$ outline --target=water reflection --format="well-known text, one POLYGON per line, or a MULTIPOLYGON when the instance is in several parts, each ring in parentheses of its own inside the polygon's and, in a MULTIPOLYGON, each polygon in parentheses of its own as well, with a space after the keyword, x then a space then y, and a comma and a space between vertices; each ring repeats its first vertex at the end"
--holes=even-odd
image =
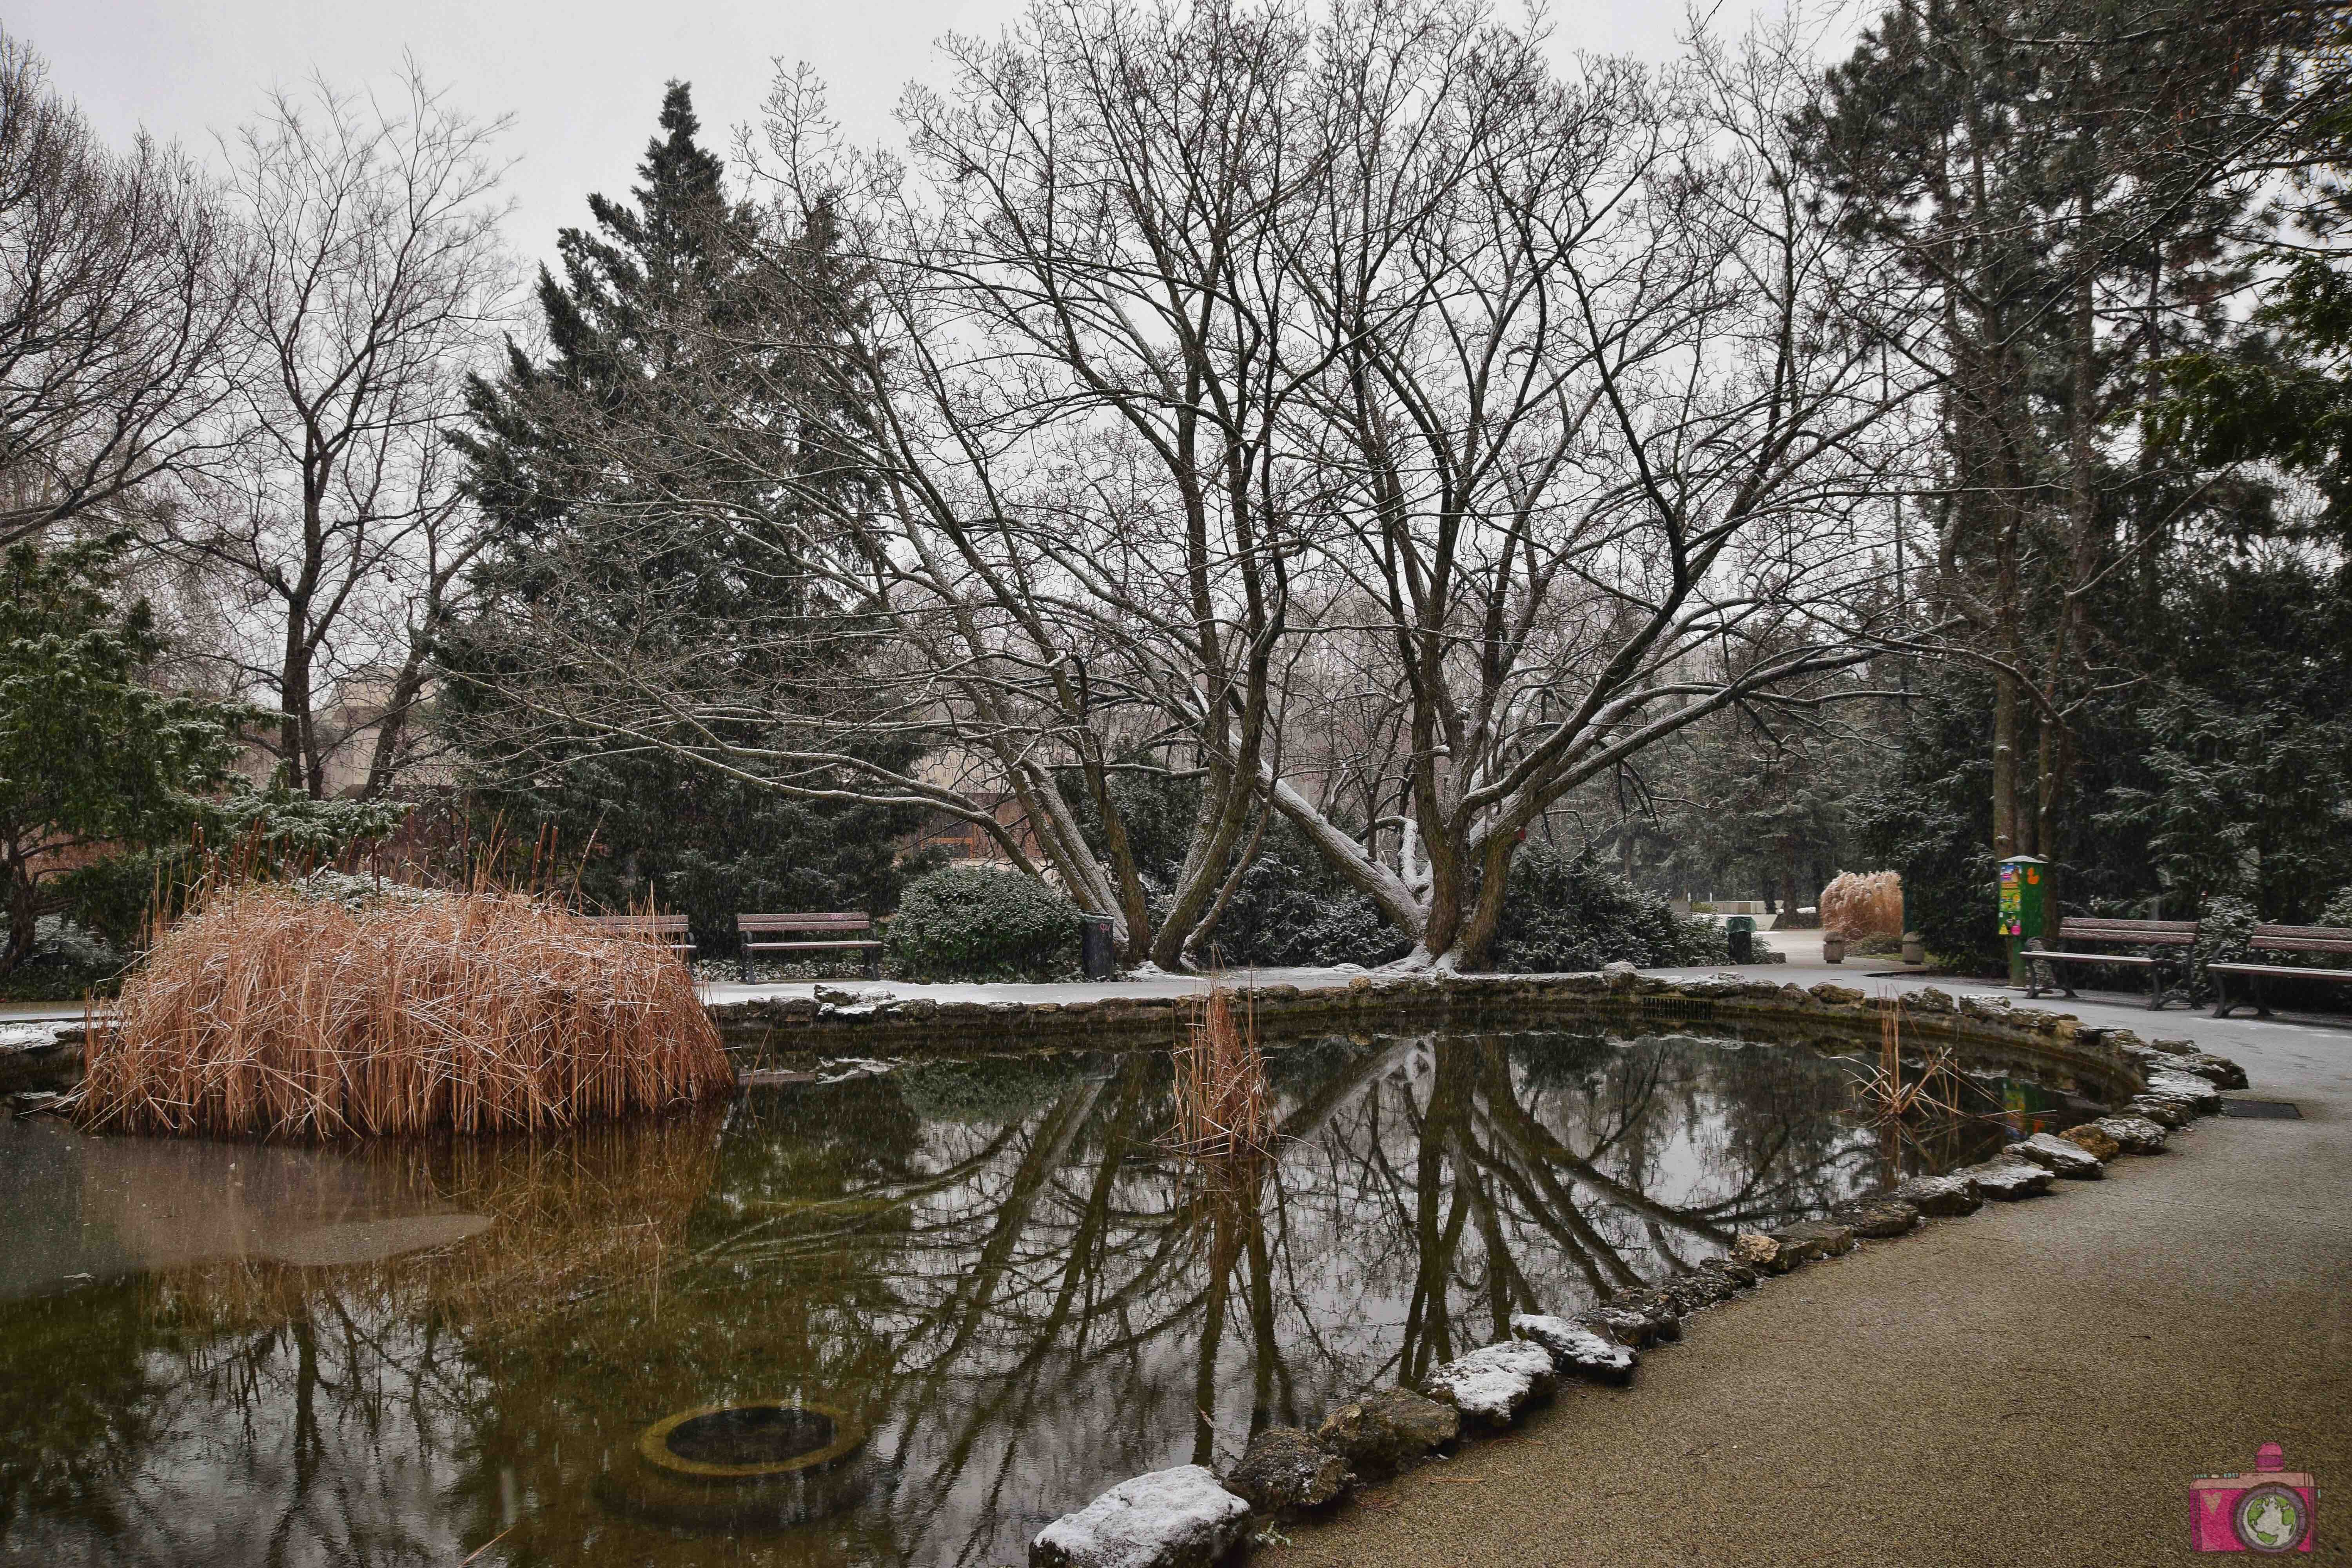
MULTIPOLYGON (((1572 1311, 1720 1253, 1737 1230, 1792 1221, 1903 1172, 1980 1159, 2009 1131, 1989 1121, 1909 1143, 1850 1119, 1845 1065, 1811 1050, 1685 1038, 1454 1036, 1323 1041, 1270 1052, 1284 1134, 1274 1159, 1209 1179, 1165 1153, 1169 1074, 1164 1055, 1045 1056, 926 1064, 892 1076, 759 1093, 717 1114, 541 1144, 492 1142, 378 1147, 355 1155, 89 1140, 31 1123, 0 1134, 0 1165, 21 1197, 9 1228, 11 1302, 0 1305, 0 1546, 54 1563, 452 1563, 490 1542, 482 1563, 990 1563, 1020 1561, 1037 1525, 1124 1475, 1176 1462, 1229 1460, 1257 1426, 1311 1421, 1338 1398, 1403 1378, 1499 1333, 1514 1310, 1572 1311), (631 1444, 647 1422, 690 1406, 771 1399, 828 1403, 873 1428, 848 1509, 819 1522, 711 1535, 665 1526, 631 1503, 631 1444), (362 1226, 483 1215, 488 1231, 368 1261, 306 1268, 282 1237, 362 1226)), ((2051 1091, 2013 1079, 1987 1090, 2027 1121, 2051 1091)))

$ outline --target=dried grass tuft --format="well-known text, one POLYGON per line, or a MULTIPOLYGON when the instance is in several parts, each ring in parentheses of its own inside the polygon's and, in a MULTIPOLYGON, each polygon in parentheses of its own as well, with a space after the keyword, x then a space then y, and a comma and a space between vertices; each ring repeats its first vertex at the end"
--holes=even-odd
POLYGON ((1906 1121, 1924 1118, 1948 1120, 1964 1117, 1960 1076, 1950 1047, 1939 1047, 1927 1054, 1917 1078, 1906 1080, 1900 1036, 1901 1010, 1899 999, 1890 994, 1882 1016, 1882 1047, 1878 1067, 1854 1079, 1858 1098, 1868 1107, 1874 1121, 1906 1121))
POLYGON ((1200 1004, 1185 1040, 1174 1052, 1174 1100, 1176 1121, 1172 1142, 1178 1152, 1202 1157, 1265 1152, 1271 1148, 1275 1129, 1272 1090, 1258 1042, 1254 1006, 1247 1006, 1237 1019, 1233 992, 1214 984, 1200 1004))
POLYGON ((227 888, 161 935, 124 986, 114 1021, 88 1030, 85 1080, 75 1100, 76 1120, 92 1130, 247 1137, 333 1138, 553 1130, 658 1110, 731 1090, 734 1077, 687 970, 672 952, 648 942, 616 940, 551 902, 484 889, 350 909, 272 884, 227 888))
POLYGON ((1903 899, 1900 874, 1893 870, 1861 874, 1843 871, 1823 889, 1818 900, 1819 917, 1823 930, 1841 932, 1849 942, 1874 937, 1900 938, 1903 933, 1903 899))

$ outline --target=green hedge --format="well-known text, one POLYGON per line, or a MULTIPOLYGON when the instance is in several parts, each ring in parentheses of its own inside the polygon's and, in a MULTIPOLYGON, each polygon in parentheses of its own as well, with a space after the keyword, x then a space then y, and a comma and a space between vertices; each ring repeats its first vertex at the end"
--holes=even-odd
POLYGON ((950 868, 924 876, 907 888, 888 931, 886 962, 892 976, 917 982, 1039 982, 1074 978, 1080 973, 1080 912, 1066 898, 1020 872, 976 868, 950 868))

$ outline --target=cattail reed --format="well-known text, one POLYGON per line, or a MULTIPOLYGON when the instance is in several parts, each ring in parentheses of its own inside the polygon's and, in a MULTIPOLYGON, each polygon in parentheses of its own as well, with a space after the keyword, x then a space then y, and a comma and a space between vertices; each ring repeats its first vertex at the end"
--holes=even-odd
POLYGON ((94 1130, 243 1137, 333 1138, 559 1129, 662 1110, 732 1089, 733 1075, 685 966, 661 945, 612 938, 561 907, 520 895, 478 889, 373 903, 355 910, 274 884, 228 887, 162 934, 123 988, 115 1020, 88 1027, 85 1080, 75 1100, 76 1120, 94 1130))
POLYGON ((1205 1156, 1265 1152, 1275 1136, 1272 1096, 1263 1057, 1258 1047, 1254 1005, 1236 1020, 1232 992, 1214 984, 1201 1004, 1184 1042, 1174 1050, 1174 1145, 1180 1152, 1205 1156))

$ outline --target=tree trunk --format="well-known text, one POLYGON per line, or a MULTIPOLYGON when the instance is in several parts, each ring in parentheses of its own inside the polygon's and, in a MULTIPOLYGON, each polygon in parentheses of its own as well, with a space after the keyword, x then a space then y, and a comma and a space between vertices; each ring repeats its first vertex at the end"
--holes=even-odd
POLYGON ((5 951, 0 952, 0 976, 12 973, 31 956, 37 936, 38 889, 21 864, 9 867, 9 932, 5 951))
POLYGON ((1458 972, 1475 972, 1489 967, 1492 944, 1498 931, 1507 890, 1508 869, 1518 842, 1517 833, 1498 831, 1488 842, 1480 857, 1480 882, 1476 899, 1449 952, 1440 955, 1440 967, 1458 972))
POLYGON ((2019 853, 2017 772, 2021 700, 2016 680, 2005 672, 1996 675, 1992 747, 1992 841, 1995 858, 2004 858, 2019 853))
POLYGON ((425 656, 422 647, 413 647, 394 682, 386 710, 378 723, 375 743, 361 797, 372 801, 385 798, 390 794, 399 761, 399 750, 410 714, 425 685, 425 656))

